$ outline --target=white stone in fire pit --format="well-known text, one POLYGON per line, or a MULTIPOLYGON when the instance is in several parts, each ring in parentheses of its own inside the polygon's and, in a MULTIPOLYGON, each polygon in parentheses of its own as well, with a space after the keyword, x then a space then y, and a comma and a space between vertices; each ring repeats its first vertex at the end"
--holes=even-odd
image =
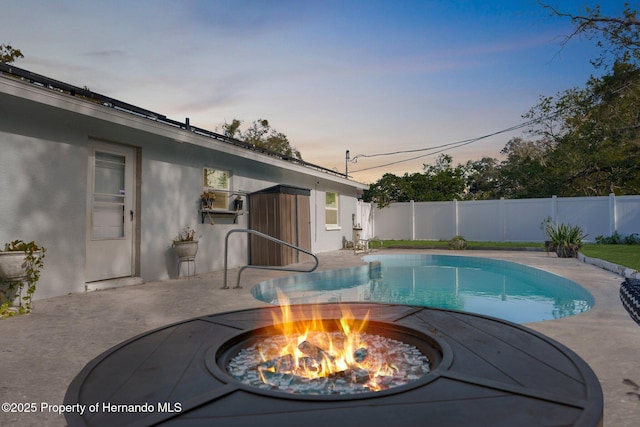
MULTIPOLYGON (((342 395, 374 392, 402 386, 419 379, 429 372, 430 366, 428 358, 414 346, 379 335, 361 333, 359 338, 361 344, 349 366, 325 376, 310 378, 299 375, 300 365, 304 365, 312 370, 321 370, 320 366, 314 364, 314 358, 324 357, 333 361, 334 357, 331 352, 313 344, 308 345, 319 350, 323 354, 300 358, 296 367, 292 355, 280 355, 281 350, 288 340, 282 334, 263 338, 241 351, 228 363, 227 370, 236 379, 248 385, 262 389, 297 394, 322 395, 342 395), (387 373, 377 373, 367 368, 377 364, 388 366, 387 373)), ((321 335, 330 335, 331 341, 338 342, 344 335, 340 332, 318 332, 307 335, 305 343, 310 343, 326 341, 321 335)))

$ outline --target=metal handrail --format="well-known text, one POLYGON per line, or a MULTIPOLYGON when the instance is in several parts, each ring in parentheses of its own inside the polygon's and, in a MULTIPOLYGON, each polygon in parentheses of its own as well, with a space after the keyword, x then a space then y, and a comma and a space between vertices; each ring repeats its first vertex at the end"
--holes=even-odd
POLYGON ((300 252, 306 253, 314 258, 315 264, 311 269, 305 269, 292 267, 280 266, 248 265, 241 267, 238 273, 237 279, 237 283, 234 289, 241 288, 240 283, 241 275, 244 270, 248 268, 285 271, 302 272, 313 272, 318 266, 319 262, 317 256, 311 252, 256 230, 248 229, 232 229, 227 233, 225 238, 224 271, 224 286, 220 289, 229 289, 227 282, 228 258, 228 244, 229 236, 234 233, 241 232, 252 234, 265 238, 269 240, 286 246, 295 249, 300 252))

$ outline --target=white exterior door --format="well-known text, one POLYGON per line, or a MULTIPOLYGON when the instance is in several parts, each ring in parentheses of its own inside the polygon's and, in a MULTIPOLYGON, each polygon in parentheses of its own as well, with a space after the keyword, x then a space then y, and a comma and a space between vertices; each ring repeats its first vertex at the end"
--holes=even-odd
POLYGON ((135 149, 128 147, 91 141, 89 147, 88 176, 88 196, 86 240, 86 264, 85 269, 86 281, 90 282, 129 276, 133 276, 133 247, 134 213, 135 149))

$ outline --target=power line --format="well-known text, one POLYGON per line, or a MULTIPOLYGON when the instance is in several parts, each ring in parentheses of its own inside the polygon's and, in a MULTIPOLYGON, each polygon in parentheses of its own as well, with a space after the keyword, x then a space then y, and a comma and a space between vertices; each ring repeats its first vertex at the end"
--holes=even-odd
POLYGON ((417 156, 409 158, 388 163, 382 165, 374 166, 357 170, 350 171, 350 173, 356 173, 379 168, 393 165, 409 161, 414 160, 436 154, 455 148, 462 147, 460 146, 468 145, 477 141, 471 141, 453 147, 447 148, 430 153, 424 154, 417 156))
POLYGON ((417 156, 380 165, 357 170, 350 171, 350 173, 355 173, 393 165, 409 161, 436 154, 456 148, 462 147, 493 136, 523 128, 542 120, 542 118, 537 118, 496 132, 478 137, 474 138, 426 148, 407 150, 401 150, 392 152, 372 154, 368 155, 364 154, 358 154, 351 160, 354 161, 361 157, 367 158, 374 157, 394 155, 415 152, 428 151, 440 149, 440 150, 417 156))

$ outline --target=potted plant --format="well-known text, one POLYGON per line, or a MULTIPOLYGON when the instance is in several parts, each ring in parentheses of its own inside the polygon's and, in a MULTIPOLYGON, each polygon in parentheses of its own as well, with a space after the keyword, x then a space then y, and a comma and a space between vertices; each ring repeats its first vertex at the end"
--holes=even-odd
POLYGON ((4 250, 0 250, 0 318, 15 314, 11 307, 17 297, 21 297, 18 304, 18 313, 30 312, 32 307, 32 297, 36 290, 36 284, 40 277, 40 271, 44 265, 43 259, 46 249, 32 241, 27 243, 21 240, 15 240, 4 245, 4 250), (26 284, 26 294, 22 295, 26 284))
POLYGON ((186 226, 178 235, 173 241, 172 245, 176 252, 178 256, 179 260, 194 260, 197 253, 198 247, 198 239, 195 234, 195 230, 188 226, 186 226))
POLYGON ((213 207, 213 202, 214 202, 216 198, 216 194, 207 190, 205 190, 200 196, 202 207, 202 209, 212 209, 213 207))
POLYGON ((243 201, 240 195, 237 195, 235 199, 234 200, 234 210, 237 211, 241 211, 243 208, 243 201))
POLYGON ((578 252, 582 245, 582 240, 588 235, 583 232, 582 227, 564 224, 554 225, 550 223, 546 225, 547 233, 555 249, 556 254, 561 258, 565 258, 576 257, 578 252))
POLYGON ((544 231, 546 235, 547 239, 544 241, 545 249, 546 252, 555 252, 556 248, 553 242, 550 238, 548 233, 547 230, 548 227, 553 226, 553 222, 552 217, 548 216, 541 222, 540 227, 540 229, 544 231))

